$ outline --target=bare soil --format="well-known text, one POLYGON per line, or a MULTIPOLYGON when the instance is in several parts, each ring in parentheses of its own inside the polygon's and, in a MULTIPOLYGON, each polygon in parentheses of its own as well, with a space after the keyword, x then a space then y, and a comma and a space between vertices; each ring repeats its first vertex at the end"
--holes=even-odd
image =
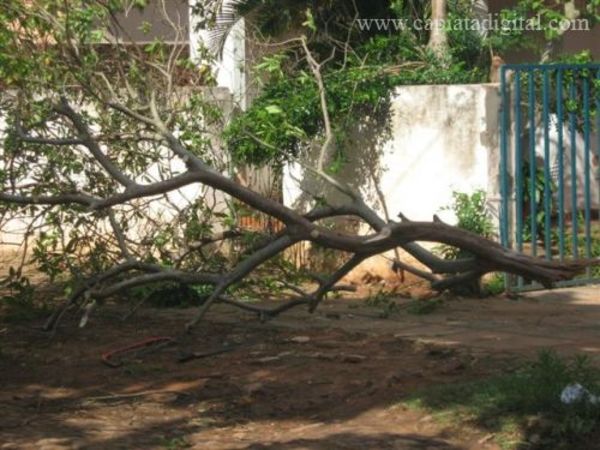
POLYGON ((189 336, 179 334, 193 310, 143 309, 125 323, 121 320, 127 308, 111 304, 98 312, 84 329, 77 328, 78 317, 67 318, 53 339, 39 329, 41 322, 0 323, 0 448, 7 449, 281 449, 285 450, 390 449, 497 449, 489 430, 471 424, 458 428, 433 422, 429 415, 405 408, 401 401, 414 391, 438 384, 477 379, 506 371, 541 347, 555 347, 566 353, 586 352, 596 358, 600 353, 600 303, 593 288, 583 298, 558 291, 545 301, 536 295, 517 301, 498 299, 449 301, 426 317, 407 314, 400 299, 398 312, 386 319, 380 318, 380 311, 357 300, 333 300, 312 317, 301 310, 264 324, 249 315, 224 309, 216 311, 189 336), (129 357, 118 369, 102 364, 101 354, 153 336, 177 336, 177 343, 153 353, 129 357), (224 349, 228 352, 180 363, 178 357, 187 352, 210 352, 224 349))

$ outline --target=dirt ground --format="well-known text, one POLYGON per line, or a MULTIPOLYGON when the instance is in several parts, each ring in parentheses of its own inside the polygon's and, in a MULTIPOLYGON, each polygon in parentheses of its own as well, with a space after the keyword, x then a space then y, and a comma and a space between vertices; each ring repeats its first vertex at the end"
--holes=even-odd
POLYGON ((299 310, 264 324, 245 314, 219 308, 189 336, 179 338, 178 343, 153 353, 129 359, 114 369, 101 363, 101 353, 153 336, 178 336, 193 310, 144 309, 124 323, 121 319, 126 309, 112 305, 100 310, 83 330, 77 327, 77 316, 66 319, 53 339, 39 329, 41 322, 0 323, 0 449, 241 449, 326 450, 349 449, 497 449, 488 430, 471 425, 458 429, 432 421, 429 415, 405 408, 401 402, 409 393, 435 385, 480 378, 511 369, 519 361, 548 346, 566 354, 585 352, 600 363, 600 298, 596 287, 531 294, 517 300, 499 298, 480 300, 452 299, 427 315, 410 315, 401 307, 386 319, 380 317, 381 311, 356 300, 332 300, 313 316, 299 310), (184 352, 209 352, 225 349, 224 353, 180 363, 177 358, 184 352))

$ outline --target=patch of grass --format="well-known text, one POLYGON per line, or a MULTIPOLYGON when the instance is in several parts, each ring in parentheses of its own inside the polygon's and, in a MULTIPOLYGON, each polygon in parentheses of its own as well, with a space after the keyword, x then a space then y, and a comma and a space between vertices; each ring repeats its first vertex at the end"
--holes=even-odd
POLYGON ((158 308, 182 308, 202 305, 210 293, 210 289, 206 289, 204 286, 194 287, 176 283, 165 283, 156 287, 148 288, 139 288, 137 294, 145 298, 145 303, 150 306, 158 308))
POLYGON ((400 308, 396 302, 393 295, 384 291, 378 291, 375 295, 371 296, 365 300, 366 306, 374 307, 380 309, 380 318, 388 318, 394 313, 398 312, 400 308))
POLYGON ((192 445, 183 437, 175 437, 173 438, 167 438, 163 439, 162 447, 166 450, 176 450, 190 448, 192 445))
POLYGON ((430 314, 434 312, 442 305, 443 301, 441 298, 433 298, 435 299, 419 300, 413 300, 407 305, 406 309, 409 314, 418 315, 425 315, 430 314))
POLYGON ((502 294, 505 290, 505 276, 501 273, 494 273, 490 277, 483 279, 483 288, 482 286, 483 295, 488 296, 493 296, 502 294))
POLYGON ((371 296, 365 300, 365 304, 370 307, 376 308, 380 310, 379 318, 389 318, 391 315, 399 313, 405 309, 408 314, 421 315, 431 314, 439 308, 447 297, 443 296, 431 299, 412 300, 407 303, 399 303, 397 300, 397 294, 388 292, 382 290, 371 296))
POLYGON ((570 360, 561 359, 555 352, 543 351, 536 361, 515 372, 477 381, 433 387, 414 394, 404 402, 406 406, 426 410, 436 419, 458 426, 471 425, 495 433, 496 442, 506 449, 564 449, 587 448, 584 443, 586 439, 600 430, 600 406, 583 401, 565 406, 560 400, 561 391, 569 384, 579 383, 595 394, 600 394, 600 371, 592 366, 587 357, 576 357, 570 360))
POLYGON ((0 298, 0 316, 1 320, 8 323, 29 321, 45 317, 49 314, 50 310, 49 306, 45 303, 35 302, 35 290, 26 276, 22 276, 20 270, 15 270, 11 266, 9 276, 5 279, 0 281, 0 288, 4 289, 4 294, 0 298))
POLYGON ((136 377, 165 373, 169 370, 164 365, 144 363, 144 362, 135 360, 129 361, 125 360, 121 369, 123 374, 131 376, 136 377))
POLYGON ((45 305, 39 305, 32 302, 27 302, 5 297, 0 300, 0 302, 4 303, 2 308, 0 308, 0 321, 7 323, 15 323, 26 322, 47 317, 51 313, 51 309, 45 305))

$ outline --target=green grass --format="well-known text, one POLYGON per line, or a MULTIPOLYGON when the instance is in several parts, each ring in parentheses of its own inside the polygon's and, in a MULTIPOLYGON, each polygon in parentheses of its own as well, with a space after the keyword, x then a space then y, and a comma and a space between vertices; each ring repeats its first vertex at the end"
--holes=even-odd
POLYGON ((30 295, 7 295, 0 297, 0 322, 11 323, 16 323, 25 322, 47 317, 51 313, 51 309, 48 303, 44 303, 40 301, 35 301, 32 294, 30 295))
POLYGON ((371 296, 365 300, 365 304, 370 307, 372 307, 380 309, 380 314, 379 314, 381 318, 389 318, 393 314, 399 312, 399 307, 395 300, 394 294, 382 291, 378 291, 375 295, 371 296))
POLYGON ((0 322, 9 323, 18 323, 31 321, 47 317, 51 313, 51 309, 44 305, 35 305, 27 303, 7 301, 3 298, 0 298, 0 303, 3 303, 0 309, 0 322))
POLYGON ((577 382, 581 384, 593 393, 600 394, 600 371, 593 367, 587 357, 579 357, 569 360, 562 359, 553 352, 541 352, 536 361, 515 372, 477 381, 434 387, 414 394, 405 401, 405 405, 426 411, 439 421, 456 426, 470 425, 494 434, 497 443, 506 449, 587 449, 586 440, 600 431, 600 405, 595 406, 585 402, 569 405, 562 404, 559 396, 566 385, 577 382))
POLYGON ((407 305, 406 310, 409 314, 416 315, 425 315, 430 314, 436 311, 443 303, 443 298, 432 298, 434 299, 420 300, 413 300, 407 305))
POLYGON ((483 281, 482 291, 484 296, 495 296, 504 293, 505 289, 505 279, 504 274, 500 273, 494 273, 483 281))
POLYGON ((166 450, 176 450, 190 448, 192 445, 183 437, 175 437, 173 438, 164 438, 162 443, 162 447, 166 450))
POLYGON ((404 305, 397 302, 397 294, 380 291, 365 300, 365 306, 380 309, 379 318, 388 318, 393 315, 397 314, 404 310, 409 314, 416 315, 426 315, 435 312, 439 307, 443 305, 446 296, 424 300, 412 300, 404 305))

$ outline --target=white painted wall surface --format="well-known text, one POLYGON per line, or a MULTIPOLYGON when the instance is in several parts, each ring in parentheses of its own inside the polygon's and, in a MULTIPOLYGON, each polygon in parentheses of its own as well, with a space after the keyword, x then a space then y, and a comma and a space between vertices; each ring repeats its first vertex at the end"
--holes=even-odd
POLYGON ((496 98, 496 89, 476 86, 418 86, 399 89, 393 99, 392 114, 392 139, 384 144, 383 165, 386 169, 381 178, 381 187, 391 211, 395 213, 400 211, 414 220, 428 220, 443 207, 452 203, 452 191, 469 192, 479 189, 487 190, 489 152, 496 150, 491 148, 498 132, 497 121, 490 123, 486 102, 489 96, 496 98))
MULTIPOLYGON (((229 33, 225 41, 222 53, 212 65, 212 70, 217 82, 218 87, 228 88, 232 94, 235 104, 244 110, 246 107, 247 99, 246 54, 245 23, 244 19, 240 19, 229 33)), ((196 29, 200 19, 190 12, 190 22, 189 33, 190 51, 192 59, 199 64, 203 63, 200 49, 205 45, 209 43, 209 31, 202 29, 196 29)), ((191 11, 193 2, 190 2, 190 11, 191 11)))
MULTIPOLYGON (((567 214, 574 211, 572 196, 576 194, 575 210, 583 210, 586 206, 585 188, 586 184, 586 149, 585 138, 581 132, 576 131, 573 139, 568 122, 564 121, 562 125, 563 159, 562 163, 563 169, 564 209, 567 214), (576 175, 575 191, 573 191, 573 171, 576 175), (576 162, 572 163, 574 154, 576 162), (574 147, 572 144, 574 138, 574 147)), ((598 156, 600 152, 597 135, 591 135, 589 153, 590 174, 589 178, 590 196, 590 208, 594 210, 600 210, 600 181, 597 177, 600 169, 600 162, 598 156)), ((552 178, 553 182, 558 184, 559 180, 560 152, 559 122, 556 114, 551 114, 548 126, 548 151, 552 178)), ((546 131, 541 123, 535 129, 535 146, 536 162, 538 169, 542 169, 544 165, 546 141, 545 136, 546 131)), ((526 153, 528 149, 529 130, 526 130, 523 135, 523 148, 526 153)), ((558 193, 556 187, 553 196, 554 205, 558 205, 558 193)), ((529 160, 528 155, 524 157, 529 160)))
MULTIPOLYGON (((480 189, 487 191, 491 210, 496 212, 498 197, 498 114, 500 103, 497 85, 443 85, 409 86, 397 88, 393 95, 389 115, 389 129, 373 131, 376 127, 368 124, 359 126, 354 146, 348 151, 348 164, 338 176, 358 188, 363 183, 362 190, 371 205, 377 206, 377 194, 370 179, 362 175, 361 167, 371 166, 377 177, 391 215, 401 212, 413 220, 431 220, 434 214, 439 214, 442 219, 451 222, 455 219, 446 211, 439 211, 445 206, 452 204, 452 191, 471 192, 480 189)), ((289 166, 284 173, 284 199, 287 206, 302 203, 302 190, 314 185, 314 180, 307 180, 299 166, 289 166)), ((335 198, 336 194, 330 193, 329 198, 335 198)))

